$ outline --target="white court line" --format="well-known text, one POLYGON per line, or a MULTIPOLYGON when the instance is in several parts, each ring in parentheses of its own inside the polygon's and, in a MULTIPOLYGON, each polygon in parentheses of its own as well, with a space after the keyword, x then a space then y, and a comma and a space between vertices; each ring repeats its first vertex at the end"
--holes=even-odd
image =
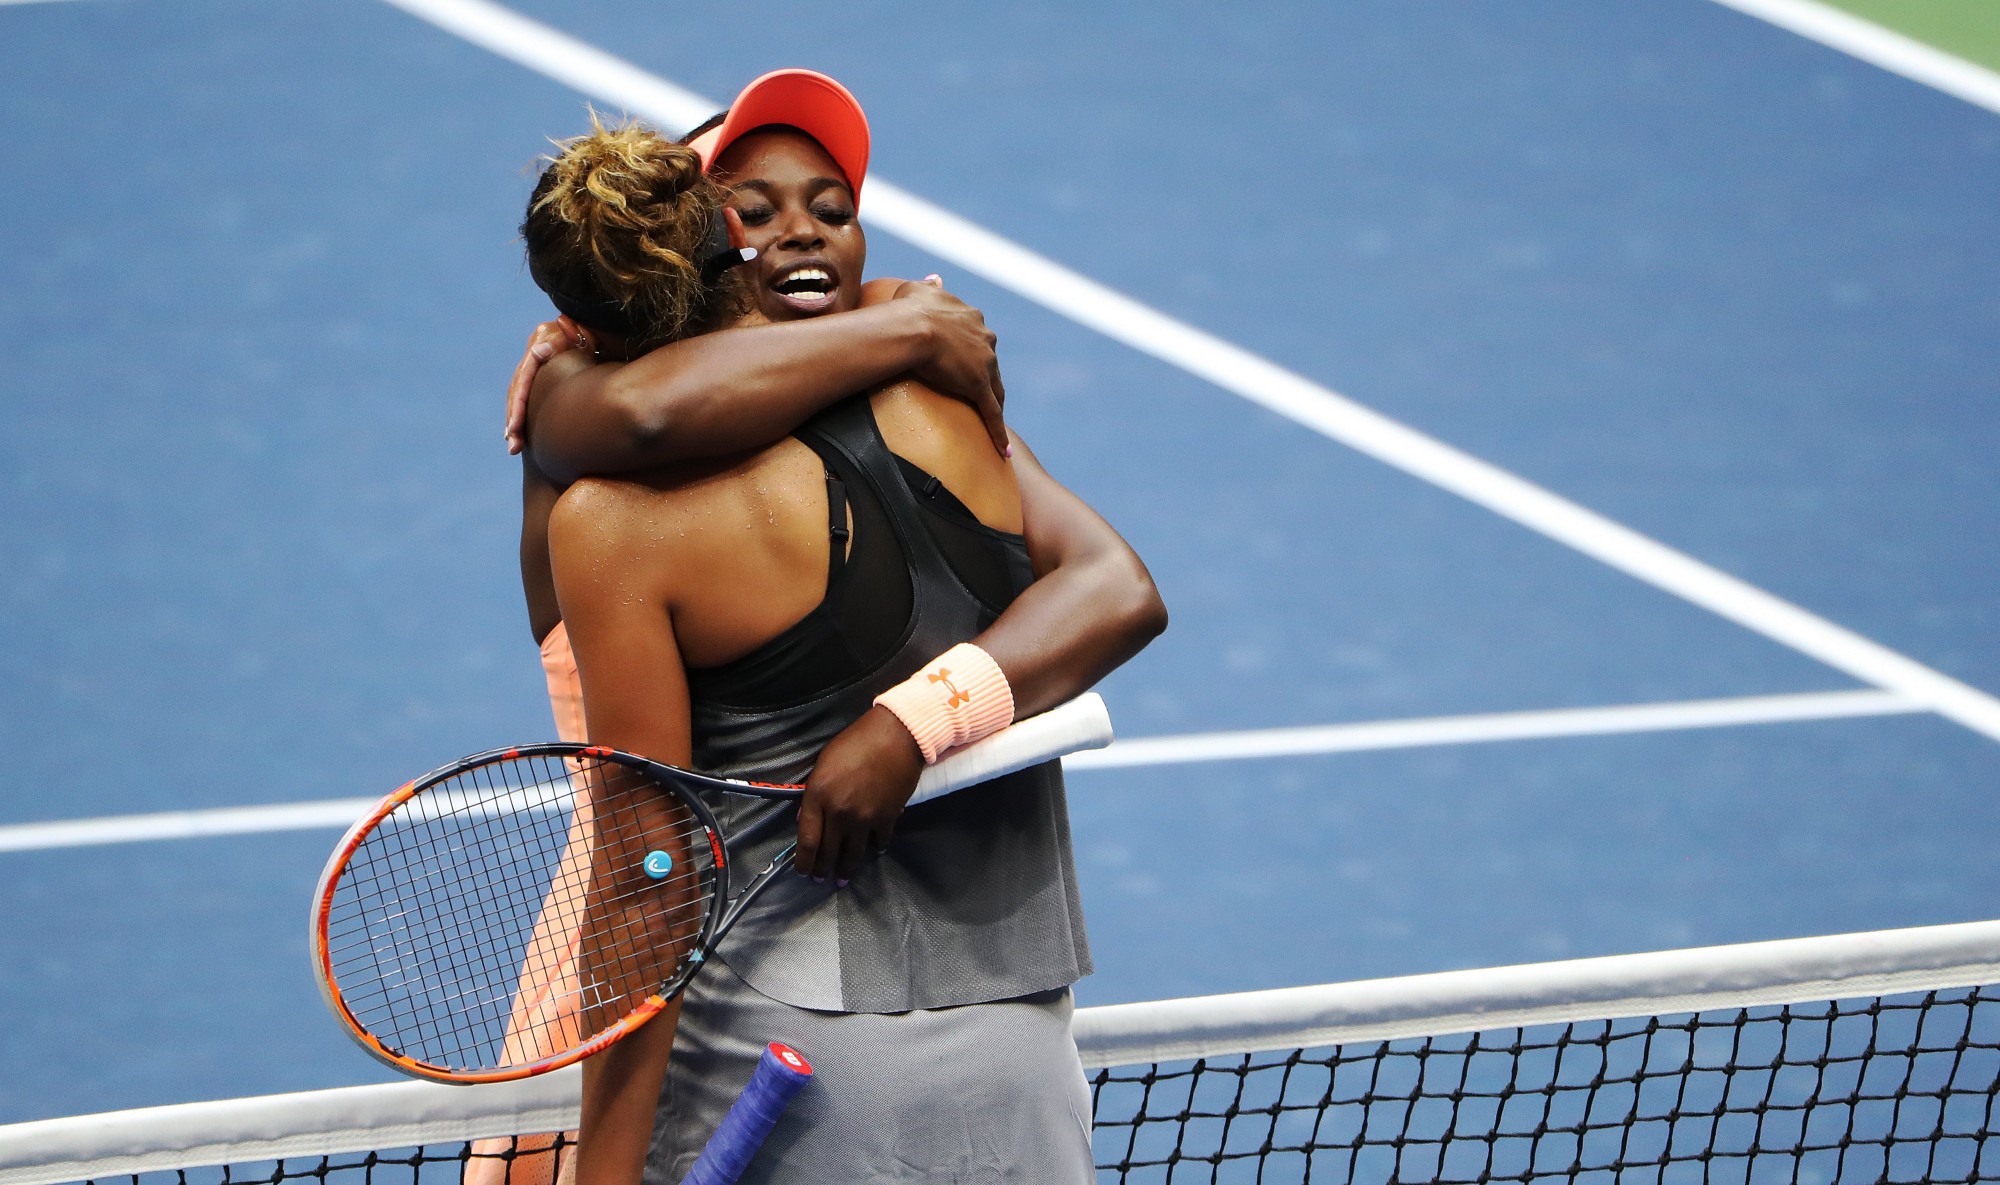
POLYGON ((380 799, 356 798, 290 804, 180 811, 19 824, 0 826, 0 852, 21 851, 301 830, 347 828, 380 799))
POLYGON ((1773 723, 1921 713, 1929 710, 1887 691, 1859 690, 1584 708, 1529 711, 1140 738, 1117 742, 1105 749, 1065 757, 1065 769, 1080 770, 1323 754, 1460 744, 1695 729, 1773 723))
MULTIPOLYGON (((1476 715, 1140 738, 1115 742, 1108 748, 1065 756, 1065 767, 1071 770, 1117 768, 1528 739, 1692 729, 1755 724, 1920 713, 1929 710, 1888 692, 1860 690, 1476 715)), ((281 805, 172 812, 0 826, 0 853, 283 831, 346 828, 379 800, 356 798, 281 805)))
MULTIPOLYGON (((1141 352, 1170 363, 1339 442, 1474 502, 1582 553, 1873 685, 1929 708, 1991 738, 2000 739, 2000 699, 1939 672, 1510 473, 1382 415, 1228 342, 1165 315, 873 176, 869 179, 868 221, 945 260, 1141 352)), ((568 35, 486 0, 384 0, 472 42, 598 99, 670 128, 692 126, 719 106, 568 35)))
POLYGON ((1991 111, 2000 113, 2000 73, 1816 0, 1714 0, 1726 6, 1991 111))

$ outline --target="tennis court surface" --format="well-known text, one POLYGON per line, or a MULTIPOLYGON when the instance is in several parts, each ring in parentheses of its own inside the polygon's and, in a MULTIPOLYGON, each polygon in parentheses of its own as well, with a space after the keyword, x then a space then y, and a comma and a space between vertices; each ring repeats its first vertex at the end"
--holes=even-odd
MULTIPOLYGON (((1069 792, 1099 973, 1078 987, 1090 1007, 1673 949, 1976 922, 1996 915, 2000 689, 2000 465, 2000 113, 1974 100, 1991 70, 1990 5, 1854 3, 1974 61, 1963 94, 1879 66, 1773 20, 1818 6, 1697 1, 999 7, 672 5, 74 0, 0 4, 0 313, 11 328, 0 555, 11 618, 0 728, 16 787, 0 817, 0 1122, 382 1082, 322 1010, 306 963, 304 905, 324 855, 357 803, 456 756, 551 731, 511 569, 517 472, 499 448, 498 397, 526 330, 544 314, 513 233, 544 139, 580 129, 586 101, 684 120, 771 65, 814 65, 850 83, 878 136, 869 221, 876 274, 942 274, 998 327, 1015 426, 1147 556, 1175 617, 1168 636, 1104 687, 1122 742, 1072 766, 1069 792)), ((1879 1056, 1910 1083, 1851 1101, 1853 1160, 1798 1160, 1829 1179, 1993 1174, 1958 1143, 1967 1104, 1909 1052, 1879 1056), (1913 1144, 1868 1118, 1897 1091, 1936 1131, 1913 1144)), ((1515 1131, 1469 1046, 1359 1036, 1354 1070, 1312 1037, 1299 1089, 1465 1061, 1464 1130, 1515 1131)), ((1645 1029, 1695 1050, 1685 1089, 1606 1075, 1599 1092, 1708 1091, 1712 1033, 1846 1029, 1820 996, 1788 1013, 1645 1029)), ((1993 1039, 1977 977, 1883 1006, 1882 1030, 1964 1024, 1964 1075, 1976 1083, 1993 1039)), ((1207 1157, 1264 1120, 1113 1129, 1100 1117, 1100 1149, 1159 1177, 1162 1139, 1207 1157)), ((1315 1174, 1431 1176, 1429 1134, 1377 1145, 1373 1119, 1315 1174)), ((1133 1082, 1151 1057, 1110 1070, 1102 1100, 1236 1090, 1234 1074, 1133 1082)), ((1610 1027, 1518 1033, 1611 1064, 1635 1048, 1610 1027)), ((1825 1066, 1775 1071, 1765 1130, 1794 1123, 1792 1078, 1850 1065, 1831 1051, 1825 1066)), ((1430 1133, 1449 1100, 1404 1105, 1385 1087, 1392 1131, 1430 1133)), ((1497 1133, 1464 1153, 1502 1173, 1535 1157, 1497 1133)), ((1282 1068, 1240 1080, 1252 1111, 1286 1095, 1282 1068)), ((1534 1106, 1575 1101, 1523 1051, 1534 1106)), ((1580 1165, 1609 1137, 1570 1119, 1580 1165)), ((1300 1140, 1290 1110, 1269 1120, 1273 1149, 1300 1140)), ((1634 1163, 1655 1164, 1658 1129, 1641 1126, 1634 1163)), ((1734 1118, 1705 1138, 1739 1148, 1734 1118)), ((1820 1149, 1810 1123, 1784 1146, 1820 1149)))

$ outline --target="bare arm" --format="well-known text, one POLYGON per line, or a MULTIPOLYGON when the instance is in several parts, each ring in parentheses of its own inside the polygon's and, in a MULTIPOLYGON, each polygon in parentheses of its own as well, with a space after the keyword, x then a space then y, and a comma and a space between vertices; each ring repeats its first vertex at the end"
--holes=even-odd
MULTIPOLYGON (((1048 474, 1017 436, 1012 455, 1035 580, 975 642, 992 656, 1010 681, 1017 719, 1045 711, 1081 693, 1134 655, 1167 627, 1167 610, 1147 569, 1131 546, 1100 516, 1048 474)), ((798 868, 809 875, 847 879, 870 850, 885 846, 922 769, 922 756, 906 728, 886 709, 874 706, 824 747, 810 777, 799 823, 798 868)))
POLYGON ((549 519, 549 545, 555 584, 582 679, 592 740, 675 765, 687 765, 692 749, 689 697, 682 659, 670 607, 672 570, 669 549, 662 546, 654 505, 645 491, 620 482, 593 482, 571 488, 561 499, 549 519))
MULTIPOLYGON (((642 522, 625 494, 589 486, 573 488, 549 518, 549 544, 556 582, 583 681, 592 741, 686 766, 691 754, 691 724, 684 670, 666 601, 658 549, 641 546, 642 522)), ((628 1185, 640 1177, 679 1013, 678 998, 640 1030, 584 1063, 582 1133, 577 1162, 577 1185, 628 1185)), ((611 875, 603 866, 605 845, 601 840, 592 862, 592 882, 611 875)), ((586 948, 579 956, 587 965, 594 953, 586 948)), ((611 933, 625 933, 628 927, 608 927, 611 933)))
POLYGON ((1001 410, 1004 395, 993 350, 995 340, 978 311, 931 285, 902 284, 895 298, 851 312, 799 321, 732 328, 669 344, 629 363, 586 364, 578 352, 559 353, 537 374, 536 345, 552 350, 564 336, 537 334, 515 375, 520 389, 523 371, 532 376, 526 412, 527 435, 536 465, 564 485, 581 475, 615 473, 738 452, 780 440, 813 414, 840 399, 909 372, 979 411, 997 448, 1006 445, 1001 410))
POLYGON ((1108 522, 1046 472, 1023 442, 1014 437, 1013 464, 1021 494, 1025 531, 1036 579, 975 642, 995 659, 1009 679, 1018 718, 1041 713, 1087 690, 1150 643, 1169 624, 1166 607, 1142 559, 1108 522))
POLYGON ((522 508, 519 555, 522 584, 528 603, 529 622, 534 640, 540 644, 557 625, 561 617, 550 572, 548 537, 550 515, 562 491, 539 470, 530 458, 523 458, 522 508))

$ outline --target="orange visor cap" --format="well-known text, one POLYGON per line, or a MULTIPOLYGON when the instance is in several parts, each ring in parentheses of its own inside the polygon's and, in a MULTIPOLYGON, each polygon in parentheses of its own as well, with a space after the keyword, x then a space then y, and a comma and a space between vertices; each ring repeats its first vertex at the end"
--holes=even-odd
POLYGON ((753 80, 734 100, 723 123, 689 142, 701 157, 705 170, 712 169, 717 158, 742 135, 767 125, 780 124, 796 127, 819 143, 842 170, 857 203, 869 160, 870 136, 867 118, 855 97, 836 80, 812 70, 796 68, 773 71, 753 80))

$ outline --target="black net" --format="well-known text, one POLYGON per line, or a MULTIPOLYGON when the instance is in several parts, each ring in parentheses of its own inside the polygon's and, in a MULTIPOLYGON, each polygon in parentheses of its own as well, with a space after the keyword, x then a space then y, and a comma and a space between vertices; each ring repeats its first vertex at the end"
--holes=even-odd
POLYGON ((1923 1182, 2000 1180, 2000 1147, 1989 1147, 2000 1080, 2000 988, 1968 988, 1895 997, 1536 1027, 1102 1070, 1095 1075, 1095 1147, 1102 1181, 1193 1182, 1923 1182))
MULTIPOLYGON (((1554 1025, 1106 1069, 1093 1074, 1099 1182, 1296 1182, 1927 1182, 2000 1180, 2000 1148, 1989 1148, 2000 1084, 2000 988, 1965 988, 1880 998, 1554 1025)), ((548 1185, 559 1167, 545 1137, 271 1161, 116 1178, 140 1185, 240 1185, 308 1179, 342 1185, 548 1185)))
POLYGON ((125 1182, 134 1185, 270 1185, 294 1181, 320 1181, 335 1185, 549 1185, 559 1179, 557 1156, 567 1157, 573 1146, 565 1136, 552 1139, 527 1137, 449 1143, 318 1156, 305 1156, 159 1171, 93 1179, 106 1184, 125 1182))

